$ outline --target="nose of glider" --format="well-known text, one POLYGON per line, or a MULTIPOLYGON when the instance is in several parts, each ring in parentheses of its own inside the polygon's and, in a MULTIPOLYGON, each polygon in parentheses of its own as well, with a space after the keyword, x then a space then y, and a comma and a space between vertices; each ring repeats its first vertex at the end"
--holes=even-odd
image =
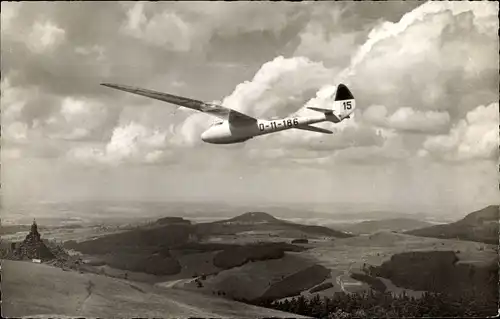
POLYGON ((205 142, 210 143, 212 141, 213 137, 210 131, 210 129, 209 129, 205 131, 201 134, 201 140, 205 142))
POLYGON ((225 129, 226 129, 224 126, 220 125, 216 126, 213 126, 209 128, 201 134, 201 140, 207 143, 217 144, 224 143, 227 139, 231 137, 230 133, 228 134, 225 129))

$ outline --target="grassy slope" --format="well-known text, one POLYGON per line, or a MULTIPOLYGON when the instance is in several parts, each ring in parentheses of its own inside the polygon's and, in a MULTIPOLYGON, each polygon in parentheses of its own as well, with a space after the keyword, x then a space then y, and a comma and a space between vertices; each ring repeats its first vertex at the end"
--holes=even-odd
POLYGON ((60 269, 41 264, 35 264, 27 262, 2 261, 3 280, 2 285, 3 298, 2 303, 3 317, 35 316, 42 314, 61 316, 100 317, 163 317, 167 315, 171 317, 215 317, 224 318, 245 317, 249 318, 274 316, 279 317, 290 317, 290 314, 257 307, 191 292, 158 288, 149 285, 91 274, 82 274, 74 272, 65 272, 60 269))
POLYGON ((214 276, 209 276, 206 280, 202 281, 203 287, 198 289, 195 284, 186 284, 184 288, 204 292, 210 294, 214 291, 223 291, 229 297, 252 300, 260 297, 268 289, 273 285, 294 274, 313 265, 311 261, 305 260, 294 255, 297 253, 287 253, 284 258, 262 261, 248 263, 242 266, 222 271, 214 276))

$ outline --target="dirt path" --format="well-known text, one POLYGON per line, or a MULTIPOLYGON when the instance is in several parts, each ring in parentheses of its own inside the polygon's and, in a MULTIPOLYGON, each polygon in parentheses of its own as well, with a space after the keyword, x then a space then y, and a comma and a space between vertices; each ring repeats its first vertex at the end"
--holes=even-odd
POLYGON ((180 279, 164 282, 155 284, 156 286, 164 288, 174 288, 179 285, 186 284, 191 282, 195 279, 193 278, 183 278, 185 279, 180 279))
POLYGON ((77 313, 81 313, 81 312, 84 307, 86 303, 90 298, 92 294, 92 291, 94 287, 94 284, 90 279, 86 285, 87 296, 85 298, 77 309, 77 313))

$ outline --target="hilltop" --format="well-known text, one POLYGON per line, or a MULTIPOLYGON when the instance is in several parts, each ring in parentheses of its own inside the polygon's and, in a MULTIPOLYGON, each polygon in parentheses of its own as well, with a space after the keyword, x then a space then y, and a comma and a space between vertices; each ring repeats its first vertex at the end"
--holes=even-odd
POLYGON ((172 318, 189 317, 247 318, 268 317, 292 317, 290 313, 262 308, 211 296, 185 291, 160 288, 151 285, 91 274, 68 271, 42 264, 6 260, 2 262, 2 270, 5 275, 2 279, 2 309, 4 317, 15 317, 49 315, 53 317, 75 316, 82 317, 163 317, 167 314, 172 318), (32 281, 36 277, 36 284, 32 281))
POLYGON ((299 224, 279 219, 267 213, 261 212, 249 212, 232 218, 208 223, 197 224, 198 233, 202 236, 211 235, 225 235, 234 234, 251 231, 256 232, 266 232, 270 234, 280 234, 284 237, 297 238, 312 236, 313 237, 330 237, 343 238, 352 237, 352 235, 330 228, 322 226, 299 224))
POLYGON ((480 210, 472 212, 459 221, 452 223, 427 227, 406 232, 408 234, 425 237, 444 238, 465 240, 495 244, 499 243, 499 205, 491 205, 480 210))
POLYGON ((280 220, 269 214, 264 212, 248 212, 241 215, 225 220, 219 222, 219 223, 230 224, 239 224, 237 223, 246 224, 272 223, 278 224, 285 223, 284 221, 280 220))
POLYGON ((164 225, 166 224, 171 225, 173 224, 190 225, 191 223, 192 222, 181 217, 165 217, 158 219, 154 224, 160 225, 164 225))

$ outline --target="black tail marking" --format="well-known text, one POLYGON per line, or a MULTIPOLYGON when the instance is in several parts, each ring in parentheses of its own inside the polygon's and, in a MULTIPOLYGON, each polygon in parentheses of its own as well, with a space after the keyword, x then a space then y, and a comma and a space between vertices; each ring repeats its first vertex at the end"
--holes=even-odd
POLYGON ((349 100, 354 99, 353 95, 347 87, 347 86, 343 84, 339 84, 337 88, 336 96, 335 97, 335 101, 349 100))

